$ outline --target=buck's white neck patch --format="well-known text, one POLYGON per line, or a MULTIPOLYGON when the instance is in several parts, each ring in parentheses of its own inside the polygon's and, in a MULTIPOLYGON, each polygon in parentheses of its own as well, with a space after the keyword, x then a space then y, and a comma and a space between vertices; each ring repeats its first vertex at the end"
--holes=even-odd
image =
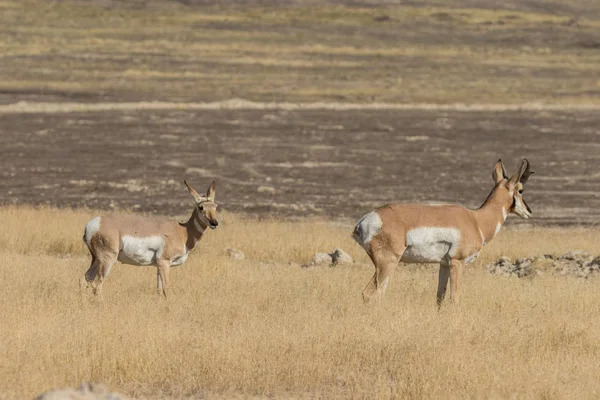
POLYGON ((494 233, 494 237, 498 234, 501 228, 502 225, 499 221, 496 226, 495 232, 494 233))
POLYGON ((507 216, 507 211, 503 206, 502 209, 502 213, 503 223, 506 220, 507 216))

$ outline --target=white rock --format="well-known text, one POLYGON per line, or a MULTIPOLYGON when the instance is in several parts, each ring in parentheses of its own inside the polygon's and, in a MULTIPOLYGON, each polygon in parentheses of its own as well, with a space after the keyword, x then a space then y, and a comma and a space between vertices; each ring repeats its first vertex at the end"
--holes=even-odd
POLYGON ((342 250, 338 248, 336 248, 331 254, 331 256, 332 260, 335 265, 352 264, 354 262, 353 261, 352 257, 342 250))
POLYGON ((227 248, 225 251, 228 257, 234 260, 243 260, 246 258, 245 257, 244 253, 240 250, 232 248, 227 248))
POLYGON ((313 264, 318 265, 331 265, 333 262, 332 256, 330 254, 326 253, 315 253, 314 257, 313 258, 313 264))

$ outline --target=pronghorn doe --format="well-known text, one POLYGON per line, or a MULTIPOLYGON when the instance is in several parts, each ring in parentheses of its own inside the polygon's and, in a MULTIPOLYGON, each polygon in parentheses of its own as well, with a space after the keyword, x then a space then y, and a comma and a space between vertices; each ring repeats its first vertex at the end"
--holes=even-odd
POLYGON ((453 302, 458 302, 463 264, 469 264, 477 258, 482 247, 497 235, 509 212, 514 213, 523 218, 527 219, 532 215, 532 211, 522 198, 523 187, 532 173, 529 162, 524 159, 518 172, 509 178, 501 160, 496 163, 493 173, 495 186, 483 204, 479 209, 473 210, 457 205, 433 205, 400 203, 385 205, 366 215, 357 223, 352 236, 366 251, 375 266, 375 273, 363 292, 363 298, 365 302, 378 298, 385 293, 393 268, 401 261, 407 263, 440 263, 437 296, 437 302, 440 306, 446 294, 447 283, 450 278, 450 292, 453 302))
POLYGON ((187 222, 181 223, 172 220, 140 216, 124 216, 110 215, 95 217, 86 224, 83 239, 92 256, 91 264, 81 281, 82 287, 92 286, 94 294, 101 294, 102 286, 112 267, 117 260, 124 264, 137 265, 152 265, 157 267, 157 291, 167 297, 170 267, 181 265, 187 260, 189 253, 201 238, 207 227, 214 229, 219 225, 216 219, 217 204, 215 202, 215 180, 210 186, 205 197, 199 194, 184 181, 185 185, 195 201, 195 206, 191 216, 187 222))

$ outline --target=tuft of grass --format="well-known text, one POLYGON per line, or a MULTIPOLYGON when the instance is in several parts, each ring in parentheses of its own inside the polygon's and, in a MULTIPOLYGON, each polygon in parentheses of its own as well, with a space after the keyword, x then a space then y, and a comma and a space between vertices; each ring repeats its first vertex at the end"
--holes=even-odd
POLYGON ((84 381, 101 382, 137 398, 246 397, 250 396, 352 398, 487 398, 594 397, 598 390, 598 360, 600 356, 600 332, 596 317, 600 311, 600 280, 581 281, 573 278, 546 276, 530 280, 494 277, 480 266, 500 255, 515 257, 580 249, 600 253, 600 230, 563 229, 504 230, 483 251, 480 259, 466 269, 462 302, 457 306, 445 305, 439 313, 435 306, 436 268, 398 266, 382 302, 365 307, 359 295, 374 271, 362 249, 350 240, 351 225, 318 220, 296 222, 245 219, 231 214, 221 215, 219 229, 208 232, 185 265, 172 270, 173 295, 166 301, 155 295, 155 271, 151 268, 116 264, 105 284, 103 301, 78 293, 77 281, 90 264, 81 236, 85 222, 98 213, 88 210, 61 210, 49 208, 0 207, 3 229, 0 233, 0 301, 3 305, 0 329, 0 399, 29 398, 52 387, 75 386, 84 381), (357 259, 356 266, 304 269, 287 263, 308 261, 315 251, 329 251, 339 245, 357 259), (248 259, 234 262, 223 255, 226 247, 243 249, 248 259))

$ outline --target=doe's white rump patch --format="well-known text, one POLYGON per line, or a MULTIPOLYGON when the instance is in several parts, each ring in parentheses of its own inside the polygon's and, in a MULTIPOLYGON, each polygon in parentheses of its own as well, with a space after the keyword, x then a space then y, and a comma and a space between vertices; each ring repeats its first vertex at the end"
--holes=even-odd
POLYGON ((89 221, 86 225, 85 230, 85 241, 88 246, 90 245, 90 241, 96 232, 97 233, 100 227, 101 217, 98 216, 89 221))
POLYGON ((376 210, 364 216, 356 225, 353 235, 353 237, 367 252, 369 249, 369 244, 373 237, 381 230, 382 226, 382 221, 376 210))
POLYGON ((164 243, 162 236, 137 237, 125 235, 121 237, 120 250, 118 257, 119 261, 126 264, 137 265, 151 265, 155 263, 157 259, 162 255, 164 243))
POLYGON ((406 238, 407 248, 402 256, 401 261, 409 263, 434 262, 440 262, 448 254, 451 258, 455 255, 460 243, 461 236, 460 231, 456 228, 426 227, 421 227, 407 231, 406 238))

